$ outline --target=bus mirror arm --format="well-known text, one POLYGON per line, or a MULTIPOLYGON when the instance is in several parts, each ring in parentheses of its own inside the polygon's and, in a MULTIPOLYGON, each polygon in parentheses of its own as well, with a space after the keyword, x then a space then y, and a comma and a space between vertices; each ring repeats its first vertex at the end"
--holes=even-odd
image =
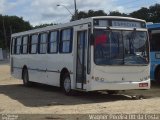
POLYGON ((90 45, 94 45, 94 35, 92 33, 90 36, 90 45))
POLYGON ((138 29, 135 28, 132 30, 136 31, 138 29))

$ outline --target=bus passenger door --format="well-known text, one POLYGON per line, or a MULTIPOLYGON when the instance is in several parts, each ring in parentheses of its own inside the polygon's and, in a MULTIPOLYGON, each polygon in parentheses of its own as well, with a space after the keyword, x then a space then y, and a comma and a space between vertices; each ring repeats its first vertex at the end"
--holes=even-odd
POLYGON ((86 61, 86 55, 87 51, 86 53, 87 47, 87 31, 80 31, 78 32, 77 33, 77 59, 76 63, 77 61, 76 66, 76 78, 77 88, 85 89, 84 88, 84 86, 83 86, 86 82, 86 68, 87 70, 86 66, 87 68, 86 61))

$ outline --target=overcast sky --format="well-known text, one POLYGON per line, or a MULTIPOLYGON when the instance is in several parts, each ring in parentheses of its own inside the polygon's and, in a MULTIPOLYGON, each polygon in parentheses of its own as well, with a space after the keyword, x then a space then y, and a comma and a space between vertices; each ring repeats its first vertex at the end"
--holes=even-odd
MULTIPOLYGON (((24 20, 28 21, 34 26, 39 24, 48 23, 61 23, 68 22, 71 18, 71 16, 69 12, 63 7, 57 7, 57 4, 61 4, 66 6, 73 14, 74 12, 74 0, 0 0, 0 14, 7 15, 15 15, 21 17, 23 17, 24 20)), ((128 13, 133 12, 131 11, 137 10, 142 7, 147 7, 156 3, 160 3, 160 0, 77 0, 77 7, 79 11, 86 11, 90 9, 95 10, 104 10, 107 14, 109 11, 113 11, 117 10, 121 12, 128 13)))

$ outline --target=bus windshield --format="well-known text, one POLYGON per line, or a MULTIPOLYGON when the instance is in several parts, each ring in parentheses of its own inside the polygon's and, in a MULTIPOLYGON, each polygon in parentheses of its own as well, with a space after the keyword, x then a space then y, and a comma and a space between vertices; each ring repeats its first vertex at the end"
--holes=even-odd
POLYGON ((95 64, 100 65, 145 65, 149 63, 149 50, 148 41, 147 32, 138 31, 132 30, 134 31, 120 30, 109 30, 95 29, 94 32, 95 39, 94 50, 94 58, 95 64))

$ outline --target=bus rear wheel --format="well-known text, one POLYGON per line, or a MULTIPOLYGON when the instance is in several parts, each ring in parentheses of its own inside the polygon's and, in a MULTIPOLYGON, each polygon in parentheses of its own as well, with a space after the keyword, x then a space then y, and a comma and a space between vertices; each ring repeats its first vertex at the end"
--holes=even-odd
POLYGON ((68 95, 72 95, 71 82, 71 80, 69 74, 65 74, 63 78, 63 84, 62 88, 65 94, 68 95))
POLYGON ((160 83, 160 68, 158 68, 158 70, 156 72, 156 76, 155 79, 156 77, 156 82, 159 83, 160 83))
POLYGON ((28 70, 26 68, 23 73, 23 84, 24 86, 29 87, 30 85, 28 73, 28 70))

